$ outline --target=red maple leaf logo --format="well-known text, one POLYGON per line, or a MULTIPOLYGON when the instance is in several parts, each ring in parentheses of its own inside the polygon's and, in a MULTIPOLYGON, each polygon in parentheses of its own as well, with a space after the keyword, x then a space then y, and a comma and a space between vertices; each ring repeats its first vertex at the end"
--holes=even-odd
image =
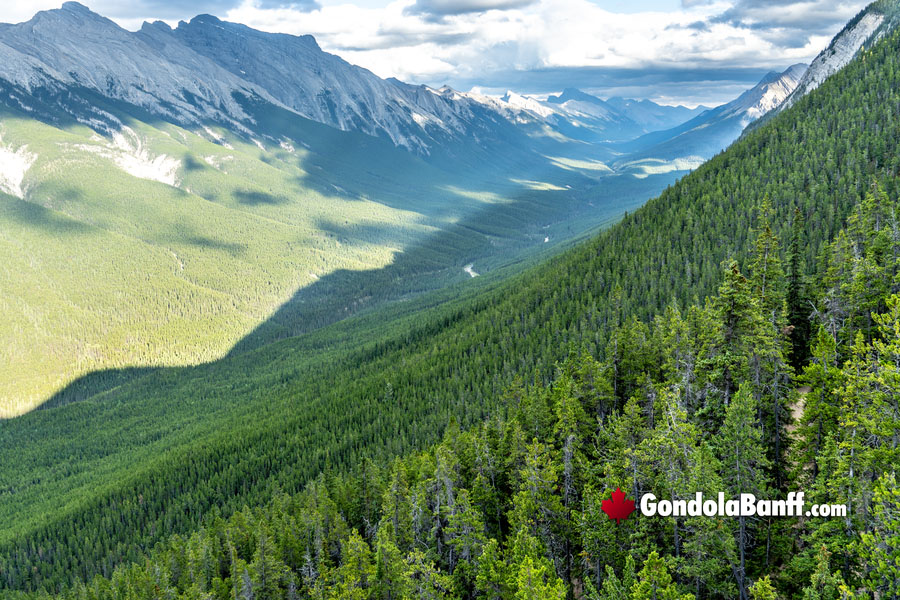
POLYGON ((603 500, 601 504, 601 508, 610 518, 616 520, 618 524, 623 520, 627 519, 630 514, 635 510, 635 501, 625 499, 626 494, 618 487, 611 495, 612 499, 603 500))

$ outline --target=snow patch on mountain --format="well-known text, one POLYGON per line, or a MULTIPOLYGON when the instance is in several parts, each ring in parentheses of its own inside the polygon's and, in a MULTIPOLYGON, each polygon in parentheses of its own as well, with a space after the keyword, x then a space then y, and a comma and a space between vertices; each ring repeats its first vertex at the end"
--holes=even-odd
POLYGON ((229 162, 235 157, 231 156, 218 156, 210 155, 208 156, 204 156, 203 159, 207 164, 220 171, 225 172, 225 165, 229 162))
POLYGON ((557 112, 536 99, 521 95, 512 91, 507 92, 500 100, 512 107, 528 111, 533 113, 542 117, 549 117, 557 112))
POLYGON ((126 172, 134 177, 161 182, 173 186, 177 186, 177 173, 181 165, 181 160, 162 154, 153 156, 143 144, 142 140, 134 131, 127 127, 123 127, 121 131, 113 134, 113 147, 119 151, 112 156, 115 163, 126 172))
POLYGON ((203 130, 211 141, 228 149, 233 149, 233 147, 222 135, 208 127, 204 125, 203 130))
POLYGON ((100 138, 103 143, 95 144, 62 144, 67 149, 87 152, 111 161, 119 168, 133 177, 160 182, 172 186, 178 186, 177 174, 181 166, 181 161, 165 154, 153 155, 138 134, 126 125, 119 130, 112 133, 112 142, 107 142, 100 138))
POLYGON ((15 148, 3 144, 0 136, 0 191, 24 199, 25 193, 23 182, 26 174, 37 159, 37 155, 29 152, 26 146, 15 148))

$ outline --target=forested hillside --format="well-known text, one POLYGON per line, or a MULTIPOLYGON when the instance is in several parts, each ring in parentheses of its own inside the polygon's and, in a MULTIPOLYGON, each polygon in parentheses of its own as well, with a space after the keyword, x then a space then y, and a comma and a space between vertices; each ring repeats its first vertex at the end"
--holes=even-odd
MULTIPOLYGON (((805 336, 782 331, 780 295, 792 292, 787 318, 800 333, 807 315, 799 281, 806 279, 826 318, 839 357, 828 358, 828 391, 859 331, 856 372, 887 343, 871 313, 893 311, 884 298, 894 290, 892 215, 884 199, 898 196, 900 101, 897 61, 900 35, 888 36, 807 97, 593 240, 464 302, 452 302, 400 323, 374 345, 350 350, 334 349, 320 362, 302 352, 319 337, 291 339, 199 368, 156 371, 91 400, 36 413, 2 425, 0 500, 0 570, 5 588, 58 590, 99 573, 110 577, 121 560, 137 560, 171 532, 190 533, 206 522, 209 547, 225 558, 206 583, 267 598, 259 577, 282 562, 295 573, 294 580, 264 577, 272 585, 299 593, 320 586, 370 590, 347 579, 368 572, 366 552, 391 553, 416 585, 452 586, 462 597, 474 590, 488 551, 516 571, 483 575, 499 596, 519 593, 519 580, 541 581, 552 593, 611 579, 591 571, 603 551, 627 580, 626 553, 634 553, 636 578, 662 577, 655 548, 674 574, 678 592, 725 597, 766 573, 787 592, 791 585, 826 585, 838 567, 849 586, 866 586, 879 556, 865 557, 860 533, 889 537, 876 516, 892 509, 880 475, 892 457, 889 431, 871 430, 880 421, 846 422, 848 412, 823 401, 821 432, 792 447, 786 435, 788 392, 800 384, 787 361, 802 369, 805 336), (651 462, 617 485, 683 490, 694 482, 675 481, 668 458, 705 465, 706 482, 729 485, 728 454, 738 438, 752 450, 760 489, 783 490, 795 477, 816 476, 818 489, 862 498, 838 534, 821 535, 838 521, 804 524, 805 541, 791 547, 792 532, 753 522, 753 536, 732 536, 731 523, 709 533, 701 525, 636 519, 615 529, 606 522, 596 530, 617 535, 615 546, 574 526, 589 499, 597 499, 626 468, 613 460, 614 425, 633 428, 631 440, 651 462), (243 539, 214 519, 301 489, 320 473, 353 470, 367 454, 377 461, 434 442, 454 419, 464 431, 479 424, 505 406, 510 417, 494 426, 499 440, 521 430, 515 451, 493 453, 514 461, 494 468, 505 481, 478 484, 471 450, 481 433, 462 434, 454 452, 453 507, 469 489, 467 518, 486 523, 480 542, 458 544, 449 507, 436 490, 409 495, 411 507, 440 503, 426 539, 390 538, 388 527, 376 527, 382 487, 376 489, 365 519, 340 504, 364 487, 356 480, 329 491, 337 507, 321 526, 292 530, 276 520, 261 527, 254 516, 243 539), (571 351, 606 384, 581 396, 560 391, 578 386, 578 374, 553 378, 556 363, 571 351), (763 254, 795 282, 777 293, 758 283, 763 254), (681 555, 733 558, 744 549, 747 574, 717 572, 722 561, 684 560, 681 555), (855 428, 870 447, 852 451, 854 476, 842 475, 848 440, 840 437, 855 428), (793 453, 832 448, 828 461, 804 470, 793 453), (829 244, 868 191, 874 195, 833 249, 829 244), (832 568, 816 575, 816 547, 829 539, 832 568), (669 423, 684 439, 677 452, 664 450, 669 423), (273 541, 275 536, 314 535, 307 547, 273 541), (686 364, 666 364, 677 355, 656 346, 679 343, 686 364), (575 419, 553 412, 561 405, 593 416, 575 419), (527 511, 548 506, 541 523, 528 521, 527 511), (491 492, 510 505, 494 507, 479 495, 491 492), (829 285, 853 284, 833 302, 829 285), (311 557, 285 559, 283 553, 296 546, 311 557), (511 388, 517 376, 534 389, 511 388), (794 251, 784 254, 795 226, 794 251), (569 447, 569 465, 559 453, 569 447), (469 576, 456 567, 471 564, 469 576), (71 499, 62 507, 51 498, 71 499)), ((404 462, 411 491, 429 483, 442 460, 439 451, 404 462)), ((149 573, 149 586, 176 585, 161 566, 116 576, 134 587, 149 573)), ((307 514, 289 505, 320 500, 314 491, 269 514, 307 514)), ((165 563, 188 588, 198 580, 172 562, 165 563)), ((884 417, 892 407, 886 399, 872 409, 884 417)), ((815 357, 827 342, 816 327, 815 357)))
POLYGON ((613 331, 601 362, 586 352, 571 352, 548 385, 515 383, 506 391, 508 418, 493 418, 464 433, 453 423, 435 448, 388 463, 362 461, 351 475, 319 475, 300 495, 279 495, 264 507, 217 519, 189 537, 174 536, 147 559, 71 589, 65 599, 161 598, 279 599, 284 598, 443 598, 640 600, 658 598, 894 598, 900 591, 895 574, 900 536, 896 514, 900 492, 893 473, 900 451, 893 442, 900 428, 900 325, 898 203, 876 187, 851 216, 850 225, 822 254, 820 276, 806 283, 798 272, 804 225, 797 210, 787 245, 773 235, 767 203, 763 204, 745 265, 726 260, 717 294, 701 306, 669 307, 649 324, 631 318, 613 331), (730 499, 747 492, 766 499, 784 499, 788 490, 809 490, 808 502, 849 505, 848 518, 655 517, 639 515, 618 523, 603 513, 602 504, 619 487, 634 499, 651 492, 659 499, 690 500, 699 491, 711 498, 723 490, 730 499), (809 348, 813 359, 796 371, 790 363, 804 363, 809 348))

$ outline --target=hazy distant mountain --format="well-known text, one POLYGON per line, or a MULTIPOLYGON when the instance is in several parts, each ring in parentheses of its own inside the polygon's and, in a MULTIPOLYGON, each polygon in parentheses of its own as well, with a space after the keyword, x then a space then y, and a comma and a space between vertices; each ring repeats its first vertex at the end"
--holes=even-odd
POLYGON ((598 143, 629 140, 646 133, 675 126, 706 110, 706 106, 691 109, 681 106, 674 107, 660 105, 648 100, 634 100, 619 98, 612 98, 606 101, 575 88, 567 88, 559 95, 551 95, 544 101, 509 91, 500 100, 504 105, 530 112, 541 119, 556 131, 574 139, 598 143))
POLYGON ((797 86, 806 69, 805 64, 796 64, 781 73, 770 72, 755 86, 731 102, 706 111, 677 127, 648 134, 619 146, 620 150, 630 154, 616 164, 620 167, 647 159, 666 161, 680 160, 693 167, 722 150, 737 138, 748 124, 756 120, 781 103, 797 86))
POLYGON ((568 123, 577 124, 602 131, 604 140, 621 140, 633 138, 647 131, 641 125, 623 111, 619 110, 600 99, 574 88, 566 88, 560 96, 549 96, 544 105, 552 108, 556 114, 561 115, 559 125, 564 127, 568 123))
POLYGON ((692 109, 682 106, 672 106, 660 105, 648 100, 638 100, 619 97, 611 97, 605 101, 575 88, 567 88, 558 96, 548 96, 547 103, 565 106, 593 106, 595 111, 601 111, 612 119, 627 120, 638 125, 645 132, 649 132, 674 127, 709 109, 703 105, 692 109))
POLYGON ((616 97, 606 99, 606 104, 616 109, 640 125, 649 132, 671 128, 685 122, 709 109, 708 107, 701 105, 692 109, 684 106, 675 106, 661 105, 649 100, 639 100, 616 97))

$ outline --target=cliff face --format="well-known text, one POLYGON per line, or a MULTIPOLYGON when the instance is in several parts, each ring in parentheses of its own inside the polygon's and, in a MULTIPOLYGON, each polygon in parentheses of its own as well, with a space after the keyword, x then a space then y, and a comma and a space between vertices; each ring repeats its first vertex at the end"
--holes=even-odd
POLYGON ((830 44, 815 58, 795 89, 783 102, 772 111, 773 115, 791 106, 803 97, 818 87, 829 77, 845 66, 857 56, 862 49, 869 46, 883 36, 894 30, 900 20, 900 2, 896 0, 881 0, 870 5, 833 38, 830 44))

